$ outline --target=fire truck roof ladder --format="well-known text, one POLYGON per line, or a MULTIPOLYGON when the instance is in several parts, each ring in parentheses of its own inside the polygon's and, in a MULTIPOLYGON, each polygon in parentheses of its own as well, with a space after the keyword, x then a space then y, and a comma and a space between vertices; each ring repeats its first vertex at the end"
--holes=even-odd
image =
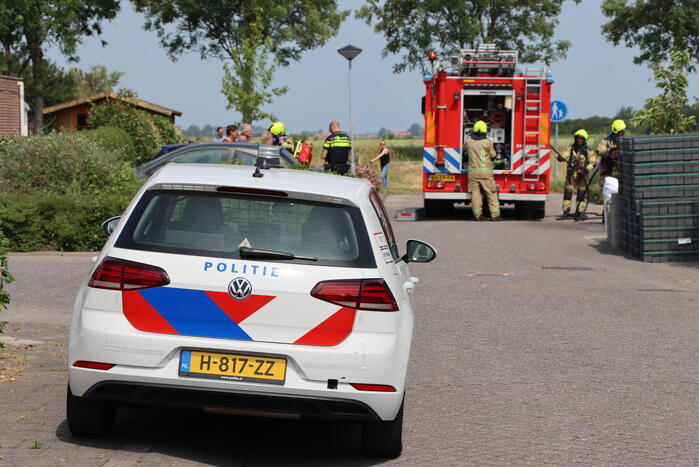
POLYGON ((526 85, 525 83, 523 122, 524 135, 522 177, 522 181, 539 181, 541 168, 540 154, 541 144, 541 139, 542 87, 541 82, 546 70, 542 68, 525 68, 526 85))

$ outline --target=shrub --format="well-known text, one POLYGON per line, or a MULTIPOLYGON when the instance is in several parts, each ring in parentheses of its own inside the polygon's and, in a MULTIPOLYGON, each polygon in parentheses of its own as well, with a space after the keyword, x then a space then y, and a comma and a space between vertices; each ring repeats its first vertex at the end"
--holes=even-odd
POLYGON ((108 218, 121 214, 128 205, 133 194, 106 194, 89 196, 81 195, 56 195, 44 193, 33 194, 16 193, 0 196, 0 236, 5 236, 11 249, 17 251, 28 251, 40 249, 54 249, 62 251, 93 251, 101 248, 107 237, 101 226, 102 222, 108 218))
MULTIPOLYGON (((163 116, 151 113, 132 106, 127 102, 115 100, 104 102, 93 106, 88 116, 88 123, 91 128, 95 129, 103 127, 114 127, 122 129, 131 137, 133 148, 130 153, 124 155, 126 161, 133 166, 137 166, 152 159, 164 144, 171 144, 184 141, 184 136, 181 130, 163 116)), ((129 91, 122 91, 121 96, 127 99, 136 98, 135 94, 129 91)))
POLYGON ((132 169, 112 152, 106 151, 94 140, 76 133, 70 134, 53 133, 45 136, 6 138, 0 144, 0 192, 9 193, 35 193, 39 192, 59 194, 134 193, 141 182, 135 176, 132 169))
POLYGON ((379 172, 367 166, 358 165, 356 168, 356 177, 359 178, 367 179, 377 190, 381 188, 382 184, 382 180, 379 172))
POLYGON ((134 157, 135 151, 135 147, 132 139, 126 131, 120 128, 106 126, 90 130, 80 131, 79 135, 94 141, 105 151, 111 152, 115 154, 120 158, 127 161, 134 157))
POLYGON ((94 129, 107 126, 119 128, 125 131, 131 138, 133 146, 132 153, 124 155, 124 159, 132 166, 137 166, 151 159, 159 150, 162 143, 160 133, 153 120, 148 113, 116 101, 94 105, 88 116, 89 127, 94 129))
MULTIPOLYGON (((0 231, 0 311, 6 309, 10 301, 9 293, 3 287, 13 281, 13 279, 8 270, 8 265, 6 251, 8 244, 7 240, 0 231)), ((6 322, 0 320, 0 333, 3 332, 6 322)), ((4 345, 0 340, 0 347, 1 349, 4 345)))

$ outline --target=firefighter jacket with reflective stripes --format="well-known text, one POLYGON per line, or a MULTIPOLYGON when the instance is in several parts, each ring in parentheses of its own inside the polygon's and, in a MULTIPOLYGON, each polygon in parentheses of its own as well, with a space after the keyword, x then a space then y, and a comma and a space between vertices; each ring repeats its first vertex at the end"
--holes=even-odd
POLYGON ((592 166, 594 166, 596 159, 595 152, 586 145, 576 149, 576 145, 570 145, 570 153, 567 162, 569 166, 569 172, 582 173, 586 173, 590 171, 592 166))
POLYGON ((468 169, 469 177, 491 176, 493 172, 493 159, 497 156, 492 142, 486 138, 480 139, 468 138, 465 143, 468 154, 468 169))
POLYGON ((345 133, 337 131, 327 137, 322 149, 327 150, 326 163, 336 165, 348 164, 349 155, 352 145, 350 138, 345 133))
POLYGON ((611 154, 617 152, 618 146, 617 142, 617 138, 612 133, 606 138, 601 140, 598 145, 597 152, 602 159, 608 158, 611 154))

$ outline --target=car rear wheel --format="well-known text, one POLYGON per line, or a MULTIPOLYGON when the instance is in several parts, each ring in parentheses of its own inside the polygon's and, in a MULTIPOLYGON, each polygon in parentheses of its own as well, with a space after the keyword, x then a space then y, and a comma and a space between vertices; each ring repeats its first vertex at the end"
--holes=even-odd
POLYGON ((107 402, 87 399, 82 397, 74 396, 68 386, 67 393, 66 409, 67 415, 67 423, 70 430, 74 436, 88 438, 103 437, 109 434, 112 430, 115 414, 115 407, 111 404, 107 402))
POLYGON ((368 457, 381 458, 395 458, 399 457, 402 451, 402 432, 404 404, 402 404, 394 420, 390 421, 366 422, 363 427, 362 440, 363 454, 368 457))

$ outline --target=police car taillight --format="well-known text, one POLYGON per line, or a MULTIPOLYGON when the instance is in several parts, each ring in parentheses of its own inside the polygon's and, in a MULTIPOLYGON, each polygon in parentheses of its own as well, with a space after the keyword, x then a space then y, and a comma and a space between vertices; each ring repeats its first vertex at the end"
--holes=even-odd
POLYGON ((398 306, 390 290, 385 282, 381 279, 366 279, 364 280, 335 280, 318 282, 311 292, 312 297, 348 308, 372 311, 398 311, 398 306))
POLYGON ((170 280, 166 272, 161 268, 154 266, 136 262, 110 257, 105 257, 104 259, 94 272, 88 283, 89 287, 114 290, 134 290, 162 286, 169 284, 170 280))

